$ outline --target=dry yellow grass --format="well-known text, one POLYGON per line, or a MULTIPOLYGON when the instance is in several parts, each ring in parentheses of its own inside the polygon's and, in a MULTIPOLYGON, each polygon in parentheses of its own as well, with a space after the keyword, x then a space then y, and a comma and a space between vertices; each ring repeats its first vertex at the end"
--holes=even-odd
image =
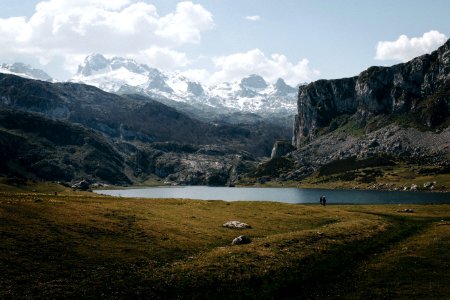
POLYGON ((317 205, 299 205, 265 202, 232 202, 171 199, 131 199, 100 196, 89 193, 77 193, 52 185, 38 186, 34 187, 42 193, 0 192, 0 272, 1 298, 231 298, 236 296, 266 298, 281 297, 332 298, 336 295, 358 298, 369 296, 365 291, 373 284, 378 285, 372 294, 379 298, 388 287, 392 295, 400 295, 405 286, 409 288, 408 298, 420 297, 425 292, 439 299, 450 292, 444 284, 449 265, 448 256, 438 254, 449 252, 449 231, 450 205, 410 205, 414 213, 398 212, 406 206, 388 205, 335 205, 324 207, 317 205), (237 220, 251 224, 251 229, 236 230, 223 228, 222 224, 230 220, 237 220), (240 246, 231 246, 232 238, 242 234, 249 236, 253 243, 240 246), (406 284, 403 276, 420 271, 432 284, 413 278, 406 284))

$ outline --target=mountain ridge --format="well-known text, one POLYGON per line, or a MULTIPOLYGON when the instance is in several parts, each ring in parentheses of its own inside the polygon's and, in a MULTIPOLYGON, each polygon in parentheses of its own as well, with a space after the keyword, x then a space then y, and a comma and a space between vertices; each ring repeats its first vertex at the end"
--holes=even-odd
POLYGON ((299 88, 297 107, 298 111, 295 120, 293 143, 299 148, 315 138, 322 128, 329 127, 333 119, 342 115, 354 115, 358 120, 363 121, 371 117, 384 114, 407 113, 417 113, 422 115, 423 121, 430 127, 434 127, 447 118, 450 111, 450 101, 448 97, 450 66, 450 38, 446 43, 434 52, 417 57, 408 62, 399 64, 389 67, 371 67, 354 77, 331 80, 319 80, 299 88), (430 96, 443 94, 441 98, 428 101, 425 100, 430 96))
MULTIPOLYGON (((450 38, 446 43, 430 54, 419 56, 407 62, 389 67, 371 67, 354 77, 330 80, 319 80, 299 88, 298 101, 298 112, 295 118, 294 134, 292 140, 295 149, 283 157, 275 157, 270 161, 259 166, 254 174, 268 174, 279 182, 289 181, 331 185, 336 184, 349 188, 401 189, 433 188, 436 184, 433 179, 447 180, 450 168, 450 38), (421 180, 431 180, 432 184, 421 180)), ((441 183, 440 190, 448 189, 450 185, 441 183)))
POLYGON ((117 57, 109 59, 100 54, 94 54, 87 57, 82 65, 80 65, 77 74, 71 78, 71 82, 90 84, 106 91, 122 94, 129 93, 140 93, 162 101, 166 104, 177 106, 177 102, 181 102, 196 106, 215 108, 226 112, 239 111, 250 112, 265 115, 284 113, 292 113, 295 109, 296 89, 287 85, 281 77, 275 84, 269 84, 259 75, 251 74, 238 82, 226 82, 211 86, 206 86, 191 80, 177 72, 169 73, 138 63, 134 60, 117 57))
POLYGON ((30 65, 18 62, 15 62, 17 63, 9 64, 3 63, 0 67, 0 73, 12 74, 15 75, 30 79, 42 80, 43 81, 55 82, 57 80, 55 80, 49 75, 45 72, 43 70, 34 68, 30 65))

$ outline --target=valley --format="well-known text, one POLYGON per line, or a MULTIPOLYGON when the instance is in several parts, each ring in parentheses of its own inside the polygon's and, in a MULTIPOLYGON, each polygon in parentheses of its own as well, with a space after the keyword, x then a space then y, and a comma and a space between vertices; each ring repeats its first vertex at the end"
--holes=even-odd
MULTIPOLYGON (((93 86, 71 82, 59 83, 19 77, 12 74, 0 74, 1 141, 4 148, 0 174, 39 180, 65 181, 71 184, 81 180, 97 183, 124 185, 150 183, 155 184, 208 185, 217 186, 234 185, 307 186, 396 190, 423 189, 441 191, 449 191, 450 126, 449 91, 449 41, 432 53, 392 67, 371 67, 356 77, 327 81, 321 80, 300 87, 293 133, 289 127, 291 106, 275 102, 275 106, 282 110, 275 111, 257 98, 271 93, 263 90, 274 88, 275 94, 287 101, 292 90, 279 80, 272 88, 259 76, 250 76, 230 90, 229 100, 245 94, 258 103, 260 110, 246 109, 223 110, 221 104, 209 107, 221 113, 211 113, 196 104, 204 97, 187 90, 182 93, 169 86, 175 79, 147 66, 138 64, 134 61, 117 58, 109 60, 100 55, 89 56, 75 78, 117 93, 109 93, 93 86), (153 86, 145 91, 132 90, 124 94, 122 87, 128 84, 122 80, 116 82, 120 86, 110 85, 116 73, 125 69, 146 79, 145 85, 153 86), (163 85, 175 93, 162 102, 163 85), (163 84, 156 87, 150 83, 153 79, 163 84), (195 114, 193 110, 202 111, 208 118, 195 114), (151 95, 150 91, 160 91, 159 96, 151 95), (183 102, 176 99, 185 95, 183 102)), ((8 70, 44 76, 39 72, 22 65, 11 65, 8 70)), ((185 82, 184 87, 193 86, 192 82, 185 82)), ((206 93, 204 88, 199 88, 200 93, 206 93)))
POLYGON ((49 0, 1 0, 0 19, 0 299, 317 299, 444 299, 450 298, 450 18, 450 1, 275 1, 49 0))

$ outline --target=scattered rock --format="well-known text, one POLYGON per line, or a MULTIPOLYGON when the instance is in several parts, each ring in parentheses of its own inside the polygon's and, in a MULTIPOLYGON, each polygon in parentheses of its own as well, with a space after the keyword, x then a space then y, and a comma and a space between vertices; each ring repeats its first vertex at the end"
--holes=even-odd
POLYGON ((229 221, 222 225, 224 227, 231 228, 242 229, 251 228, 251 226, 245 223, 244 223, 237 221, 229 221))
POLYGON ((251 239, 248 237, 244 235, 240 235, 242 236, 239 236, 234 239, 233 238, 232 245, 238 245, 247 244, 251 242, 251 239))
POLYGON ((426 189, 434 189, 434 185, 435 186, 437 182, 435 181, 431 182, 427 182, 423 184, 423 187, 426 189))
POLYGON ((402 210, 397 211, 397 212, 406 213, 414 213, 414 210, 412 209, 407 208, 402 210))
POLYGON ((372 139, 374 140, 369 141, 368 147, 370 148, 374 148, 380 146, 380 144, 376 139, 372 139))

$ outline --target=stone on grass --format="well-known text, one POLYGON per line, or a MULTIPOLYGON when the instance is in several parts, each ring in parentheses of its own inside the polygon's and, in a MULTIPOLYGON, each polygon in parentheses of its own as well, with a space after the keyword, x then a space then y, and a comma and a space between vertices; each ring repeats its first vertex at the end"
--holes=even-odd
POLYGON ((229 221, 222 225, 224 227, 231 228, 242 229, 251 228, 251 226, 245 223, 238 221, 229 221))
POLYGON ((239 236, 234 239, 233 238, 232 245, 238 245, 247 244, 251 242, 251 239, 248 237, 244 235, 240 235, 242 236, 239 236))

